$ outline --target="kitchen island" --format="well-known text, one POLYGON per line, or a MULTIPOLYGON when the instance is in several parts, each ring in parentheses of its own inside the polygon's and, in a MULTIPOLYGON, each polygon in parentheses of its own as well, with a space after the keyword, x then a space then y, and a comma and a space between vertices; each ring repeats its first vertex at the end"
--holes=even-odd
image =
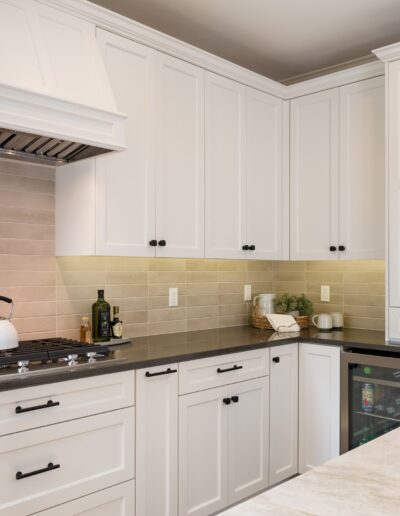
POLYGON ((306 473, 252 498, 224 512, 225 516, 261 516, 314 515, 335 516, 339 515, 362 516, 400 515, 400 427, 366 444, 311 470, 306 473))

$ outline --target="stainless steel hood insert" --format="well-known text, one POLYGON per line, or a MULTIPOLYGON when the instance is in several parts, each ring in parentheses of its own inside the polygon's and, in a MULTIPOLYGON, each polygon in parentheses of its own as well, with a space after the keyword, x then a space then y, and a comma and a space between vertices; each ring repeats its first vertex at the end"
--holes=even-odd
POLYGON ((62 165, 83 159, 96 156, 111 151, 111 150, 74 142, 22 132, 0 128, 0 156, 5 158, 38 163, 47 165, 56 166, 62 165))

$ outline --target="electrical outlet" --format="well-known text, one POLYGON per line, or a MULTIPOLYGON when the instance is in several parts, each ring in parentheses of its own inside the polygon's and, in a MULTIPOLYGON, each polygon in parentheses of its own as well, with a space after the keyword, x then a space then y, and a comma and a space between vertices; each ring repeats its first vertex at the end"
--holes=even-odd
POLYGON ((330 286, 328 285, 321 285, 321 297, 320 295, 321 302, 330 302, 330 286))
POLYGON ((244 301, 251 301, 251 286, 252 285, 248 284, 244 286, 244 301))
POLYGON ((169 288, 169 306, 172 307, 178 306, 178 288, 169 288))

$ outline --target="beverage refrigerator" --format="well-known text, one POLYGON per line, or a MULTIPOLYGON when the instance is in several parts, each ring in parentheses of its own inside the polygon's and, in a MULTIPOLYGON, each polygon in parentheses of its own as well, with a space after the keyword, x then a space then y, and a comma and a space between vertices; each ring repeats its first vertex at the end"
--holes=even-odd
POLYGON ((399 426, 400 426, 400 359, 398 354, 388 352, 384 354, 370 350, 364 352, 357 349, 349 349, 342 352, 341 357, 341 438, 340 449, 341 453, 357 447, 378 437, 399 426))

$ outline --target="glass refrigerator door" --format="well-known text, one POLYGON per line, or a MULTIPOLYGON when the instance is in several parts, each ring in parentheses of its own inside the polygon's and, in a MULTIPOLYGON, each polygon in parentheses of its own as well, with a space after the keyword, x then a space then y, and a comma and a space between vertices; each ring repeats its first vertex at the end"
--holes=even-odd
MULTIPOLYGON (((378 437, 400 425, 400 369, 359 363, 349 363, 349 372, 349 446, 350 450, 378 437)), ((389 365, 391 359, 386 359, 389 365)))

